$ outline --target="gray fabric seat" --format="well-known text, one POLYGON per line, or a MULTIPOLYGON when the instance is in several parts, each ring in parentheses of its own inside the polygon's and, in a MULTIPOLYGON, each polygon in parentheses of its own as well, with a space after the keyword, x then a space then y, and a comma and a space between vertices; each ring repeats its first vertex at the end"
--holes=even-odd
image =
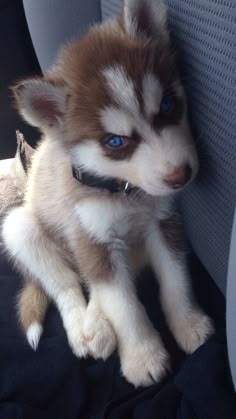
MULTIPOLYGON (((224 294, 226 294, 227 276, 230 246, 236 199, 236 125, 234 113, 236 108, 235 82, 236 44, 235 30, 236 12, 236 0, 166 0, 169 13, 169 22, 175 44, 180 52, 183 79, 187 90, 190 107, 190 115, 200 151, 202 167, 199 178, 185 193, 182 200, 182 206, 185 224, 191 245, 203 264, 224 294)), ((32 39, 42 70, 45 71, 52 62, 61 43, 70 38, 82 34, 89 24, 118 14, 123 0, 89 0, 85 2, 81 0, 42 0, 38 2, 24 0, 25 11, 32 39)), ((236 252, 236 227, 232 237, 232 243, 227 302, 227 318, 229 350, 233 374, 236 387, 236 333, 233 327, 233 314, 235 316, 235 305, 233 295, 236 295, 236 270, 233 256, 236 252)))

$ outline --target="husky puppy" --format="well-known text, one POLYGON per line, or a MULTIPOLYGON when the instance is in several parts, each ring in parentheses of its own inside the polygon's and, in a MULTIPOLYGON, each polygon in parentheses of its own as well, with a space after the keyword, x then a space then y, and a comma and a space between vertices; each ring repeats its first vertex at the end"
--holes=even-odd
POLYGON ((159 283, 161 304, 171 331, 181 348, 188 353, 193 352, 213 331, 212 322, 198 306, 193 297, 184 255, 176 237, 176 223, 167 210, 169 198, 193 180, 198 170, 198 158, 187 120, 187 106, 184 92, 175 63, 175 55, 171 49, 164 4, 161 0, 124 0, 122 15, 117 19, 92 28, 83 39, 67 44, 60 53, 56 63, 45 77, 26 80, 19 83, 14 90, 19 110, 24 119, 42 131, 43 136, 34 155, 23 206, 10 210, 4 221, 2 231, 3 240, 8 253, 23 274, 26 282, 19 298, 19 318, 30 345, 36 350, 42 331, 42 323, 49 298, 55 303, 61 315, 70 346, 78 357, 91 356, 106 359, 117 345, 123 375, 135 386, 147 386, 160 379, 168 368, 169 362, 167 352, 158 333, 154 328, 136 294, 135 279, 137 272, 146 264, 151 264, 159 283), (89 289, 89 299, 87 303, 81 288, 82 282, 89 289))

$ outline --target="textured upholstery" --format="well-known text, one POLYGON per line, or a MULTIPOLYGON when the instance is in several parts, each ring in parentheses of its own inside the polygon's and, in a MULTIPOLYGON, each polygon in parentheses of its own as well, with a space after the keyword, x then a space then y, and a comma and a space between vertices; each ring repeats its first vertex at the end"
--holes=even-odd
MULTIPOLYGON (((236 199, 236 126, 234 113, 236 108, 235 81, 236 47, 235 27, 236 21, 236 2, 221 0, 167 0, 169 21, 173 36, 173 40, 180 52, 183 80, 187 90, 190 107, 190 114, 195 134, 198 140, 202 166, 199 178, 185 193, 182 203, 186 227, 192 246, 202 262, 223 292, 225 292, 230 238, 236 199)), ((122 0, 102 0, 102 15, 104 19, 119 13, 122 4, 122 0)))
POLYGON ((236 334, 235 330, 236 308, 235 300, 236 292, 236 256, 235 258, 236 252, 236 210, 235 212, 234 223, 232 233, 230 253, 229 266, 228 270, 227 291, 227 326, 228 348, 229 358, 230 362, 232 375, 234 384, 236 390, 236 334))

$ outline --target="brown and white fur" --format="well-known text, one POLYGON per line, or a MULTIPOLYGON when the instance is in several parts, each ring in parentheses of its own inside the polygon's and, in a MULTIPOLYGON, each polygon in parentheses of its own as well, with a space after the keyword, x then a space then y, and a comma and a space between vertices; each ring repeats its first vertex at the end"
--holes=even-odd
POLYGON ((3 224, 2 235, 7 251, 23 273, 27 281, 19 299, 19 317, 31 346, 36 349, 41 335, 43 318, 48 303, 47 298, 52 299, 60 312, 70 345, 74 353, 80 357, 91 354, 96 358, 107 358, 117 345, 120 357, 122 374, 135 386, 148 385, 162 377, 168 367, 168 354, 158 333, 154 328, 136 294, 135 275, 145 263, 150 263, 159 281, 161 304, 169 325, 179 345, 188 353, 193 352, 212 333, 213 327, 210 319, 203 313, 194 300, 183 252, 175 247, 170 239, 174 226, 168 209, 169 199, 174 194, 176 185, 181 186, 193 179, 198 169, 198 159, 187 121, 187 107, 183 88, 176 69, 174 54, 171 50, 164 5, 161 0, 125 0, 121 18, 92 28, 82 40, 70 43, 62 50, 55 65, 45 77, 23 81, 16 86, 15 94, 20 112, 29 123, 42 129, 43 137, 34 156, 23 206, 10 211, 3 224), (72 177, 72 163, 100 176, 124 179, 138 188, 129 195, 122 193, 112 193, 83 185, 72 177), (120 150, 110 149, 106 142, 109 134, 123 135, 127 141, 120 150), (174 109, 167 115, 160 115, 160 104, 164 93, 174 98, 174 109), (81 288, 81 280, 86 284, 90 295, 88 305, 81 288), (186 178, 185 167, 190 169, 192 179, 186 178))

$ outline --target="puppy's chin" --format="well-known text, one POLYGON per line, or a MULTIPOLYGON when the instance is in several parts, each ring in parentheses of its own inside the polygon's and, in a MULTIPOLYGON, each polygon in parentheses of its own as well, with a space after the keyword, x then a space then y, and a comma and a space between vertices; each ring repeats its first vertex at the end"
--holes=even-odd
POLYGON ((146 194, 155 197, 166 197, 175 195, 180 192, 183 191, 188 184, 187 184, 183 186, 178 188, 179 189, 174 189, 164 185, 159 185, 161 186, 156 187, 153 185, 144 185, 140 188, 144 190, 146 194))

